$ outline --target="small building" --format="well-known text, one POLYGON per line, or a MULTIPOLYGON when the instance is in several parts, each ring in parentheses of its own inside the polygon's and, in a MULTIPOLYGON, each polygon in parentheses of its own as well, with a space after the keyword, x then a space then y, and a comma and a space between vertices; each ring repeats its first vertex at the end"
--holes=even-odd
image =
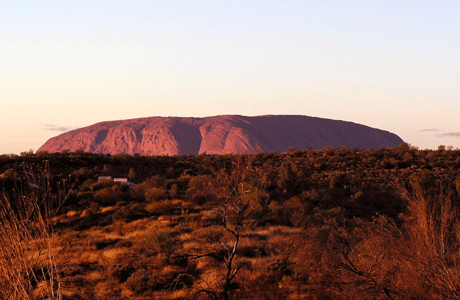
POLYGON ((98 179, 98 183, 100 183, 106 181, 112 181, 115 183, 122 185, 127 185, 131 186, 132 185, 136 185, 136 184, 129 181, 128 182, 128 178, 113 178, 110 176, 99 176, 98 179))
POLYGON ((122 185, 137 185, 133 183, 128 181, 128 178, 113 178, 114 182, 122 185))
POLYGON ((100 183, 104 181, 108 181, 110 180, 111 182, 112 178, 111 176, 99 176, 98 179, 98 183, 100 183))
POLYGON ((117 183, 123 184, 127 184, 128 183, 128 179, 126 178, 114 178, 113 181, 117 183))

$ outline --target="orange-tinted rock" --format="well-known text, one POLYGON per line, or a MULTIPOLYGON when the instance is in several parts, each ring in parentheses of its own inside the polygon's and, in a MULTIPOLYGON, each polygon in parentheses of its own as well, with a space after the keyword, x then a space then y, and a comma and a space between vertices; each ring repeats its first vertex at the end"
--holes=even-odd
POLYGON ((274 115, 251 117, 235 115, 225 115, 202 118, 168 117, 155 117, 103 122, 64 133, 48 140, 38 151, 60 152, 64 150, 81 150, 88 152, 108 154, 126 153, 127 154, 154 155, 203 154, 254 153, 259 149, 263 152, 286 152, 290 146, 300 150, 309 147, 320 149, 328 146, 337 147, 348 146, 352 148, 370 148, 391 147, 399 145, 403 142, 398 136, 389 132, 350 122, 295 115, 274 115))

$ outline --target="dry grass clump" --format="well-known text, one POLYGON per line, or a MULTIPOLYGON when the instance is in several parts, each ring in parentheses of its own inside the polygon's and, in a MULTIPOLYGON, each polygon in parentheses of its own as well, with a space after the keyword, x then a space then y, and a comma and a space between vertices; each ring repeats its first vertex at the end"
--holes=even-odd
POLYGON ((56 258, 59 253, 59 249, 56 237, 53 233, 50 222, 51 216, 50 206, 43 206, 37 195, 31 194, 30 196, 16 195, 13 201, 5 193, 0 200, 0 283, 0 299, 61 299, 62 289, 60 275, 60 266, 56 258))

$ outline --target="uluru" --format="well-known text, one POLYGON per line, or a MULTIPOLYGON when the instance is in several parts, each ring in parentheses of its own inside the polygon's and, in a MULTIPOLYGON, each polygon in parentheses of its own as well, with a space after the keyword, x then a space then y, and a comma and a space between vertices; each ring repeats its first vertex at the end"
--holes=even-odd
POLYGON ((371 148, 392 147, 403 143, 402 139, 390 132, 351 122, 298 115, 269 115, 252 117, 236 115, 222 115, 202 118, 184 117, 152 117, 124 120, 102 122, 67 132, 48 140, 38 151, 56 152, 81 150, 92 153, 109 154, 172 155, 218 154, 268 152, 286 152, 288 148, 293 147, 300 150, 309 147, 319 149, 331 146, 335 148, 345 146, 362 149, 371 148))

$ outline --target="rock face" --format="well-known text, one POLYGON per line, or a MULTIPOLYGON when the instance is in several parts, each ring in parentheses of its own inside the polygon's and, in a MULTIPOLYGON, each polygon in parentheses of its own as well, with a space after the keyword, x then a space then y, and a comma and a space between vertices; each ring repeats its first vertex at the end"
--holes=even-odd
POLYGON ((309 147, 320 149, 328 146, 337 147, 348 146, 353 148, 357 147, 362 149, 369 148, 392 147, 400 144, 404 141, 396 135, 385 131, 350 122, 295 115, 273 115, 250 117, 235 115, 224 115, 203 118, 161 117, 153 117, 127 120, 103 122, 64 133, 48 140, 38 151, 60 152, 64 150, 82 150, 86 152, 105 154, 117 154, 121 153, 147 155, 159 155, 253 153, 259 150, 263 152, 286 152, 290 146, 300 150, 309 147))

